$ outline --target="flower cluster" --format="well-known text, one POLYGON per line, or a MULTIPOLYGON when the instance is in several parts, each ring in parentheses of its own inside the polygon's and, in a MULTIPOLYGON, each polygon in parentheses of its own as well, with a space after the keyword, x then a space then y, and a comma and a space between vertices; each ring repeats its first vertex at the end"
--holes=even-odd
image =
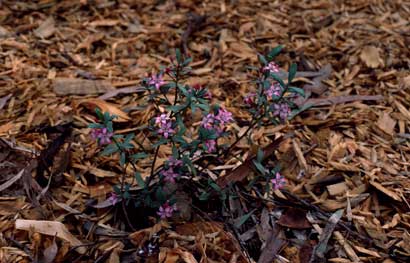
POLYGON ((161 86, 165 84, 165 80, 164 82, 163 78, 161 74, 154 74, 149 78, 148 83, 150 85, 155 86, 156 89, 159 90, 161 86))
POLYGON ((249 93, 245 96, 244 101, 245 105, 249 106, 253 106, 256 102, 256 100, 257 94, 255 92, 251 92, 249 93))
POLYGON ((282 189, 285 185, 286 184, 286 180, 278 171, 275 175, 275 176, 276 177, 271 179, 271 183, 273 184, 273 189, 276 190, 282 189))
POLYGON ((177 207, 176 204, 172 205, 169 204, 169 201, 168 201, 160 207, 157 213, 157 215, 159 215, 161 219, 165 219, 171 217, 174 212, 177 211, 177 207))
POLYGON ((272 73, 278 73, 279 71, 279 67, 275 62, 271 61, 267 66, 263 67, 263 71, 266 71, 264 72, 268 71, 272 73))
POLYGON ((161 174, 164 178, 164 180, 171 183, 175 183, 175 179, 179 177, 179 173, 176 172, 176 170, 183 166, 183 162, 180 160, 178 160, 171 156, 168 160, 166 165, 168 168, 163 170, 161 173, 161 174))
POLYGON ((91 136, 93 140, 98 140, 99 144, 101 145, 110 144, 111 142, 111 138, 113 135, 113 133, 108 131, 108 129, 104 127, 105 128, 93 128, 91 131, 91 136))
POLYGON ((291 112, 289 105, 285 103, 281 103, 279 104, 274 104, 273 107, 273 113, 275 116, 279 116, 284 122, 287 119, 291 112))
POLYGON ((210 91, 199 84, 194 84, 190 90, 191 93, 196 94, 205 99, 209 99, 208 100, 212 99, 212 93, 210 91))
POLYGON ((207 114, 204 118, 203 118, 201 123, 202 127, 208 130, 215 130, 217 134, 218 135, 222 134, 223 131, 225 127, 228 123, 233 121, 232 114, 232 113, 223 108, 219 108, 218 112, 216 115, 212 113, 207 114))
MULTIPOLYGON (((215 132, 217 136, 223 135, 222 134, 225 128, 228 123, 233 121, 232 114, 232 113, 223 108, 219 108, 218 112, 217 114, 211 113, 210 113, 203 117, 202 121, 201 122, 201 126, 205 129, 209 131, 215 132)), ((203 144, 205 148, 208 153, 211 153, 216 151, 216 139, 207 139, 209 140, 205 140, 204 144, 203 144)))
POLYGON ((273 98, 273 96, 280 97, 282 92, 282 88, 280 84, 278 83, 274 83, 267 89, 264 92, 267 97, 273 98))
POLYGON ((166 139, 171 135, 175 133, 175 131, 172 127, 172 120, 166 115, 168 114, 161 114, 161 115, 155 118, 155 123, 158 127, 159 129, 157 130, 158 134, 162 134, 166 139))

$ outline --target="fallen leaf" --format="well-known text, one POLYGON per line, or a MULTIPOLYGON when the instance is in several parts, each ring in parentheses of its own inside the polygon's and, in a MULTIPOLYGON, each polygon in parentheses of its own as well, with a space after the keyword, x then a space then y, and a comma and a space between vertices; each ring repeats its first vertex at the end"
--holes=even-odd
POLYGON ((55 20, 52 18, 54 17, 50 17, 43 22, 42 22, 38 28, 34 31, 34 35, 40 38, 47 38, 51 37, 54 33, 56 29, 55 26, 55 20))
POLYGON ((294 229, 306 229, 311 227, 311 223, 307 220, 306 216, 306 212, 300 209, 290 207, 285 210, 277 222, 277 224, 281 225, 282 226, 294 229))
POLYGON ((103 113, 106 112, 110 113, 111 115, 115 115, 118 117, 113 120, 115 122, 126 122, 130 120, 130 117, 125 112, 121 110, 115 105, 104 101, 99 99, 85 99, 87 100, 83 100, 78 104, 86 104, 90 110, 94 110, 98 107, 103 113))
POLYGON ((68 231, 65 225, 60 222, 53 221, 33 220, 29 220, 17 219, 15 223, 15 228, 20 230, 31 231, 37 232, 42 234, 52 236, 56 236, 64 240, 69 242, 73 246, 80 246, 76 248, 76 251, 84 255, 87 251, 85 247, 82 247, 82 242, 79 240, 68 231))
POLYGON ((360 58, 368 67, 373 68, 377 68, 383 65, 383 61, 380 56, 380 49, 373 46, 367 46, 363 48, 360 54, 360 58))
POLYGON ((396 125, 397 122, 393 119, 392 119, 388 113, 384 112, 383 113, 379 118, 376 125, 387 134, 391 135, 394 133, 394 129, 396 125))

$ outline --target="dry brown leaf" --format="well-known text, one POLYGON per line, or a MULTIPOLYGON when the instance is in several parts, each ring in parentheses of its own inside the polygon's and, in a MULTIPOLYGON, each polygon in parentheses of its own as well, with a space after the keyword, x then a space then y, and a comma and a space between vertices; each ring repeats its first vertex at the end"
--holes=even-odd
POLYGON ((42 234, 52 236, 56 236, 64 240, 69 242, 73 246, 81 246, 77 248, 76 247, 76 251, 82 254, 86 254, 86 248, 82 246, 82 242, 79 240, 68 231, 65 225, 60 222, 53 221, 33 220, 29 220, 17 219, 15 223, 15 228, 20 230, 31 231, 37 232, 42 234))
POLYGON ((79 101, 79 104, 85 104, 89 109, 94 111, 96 109, 94 108, 99 108, 103 113, 106 112, 110 113, 111 115, 115 115, 118 117, 113 120, 115 122, 126 122, 130 120, 130 118, 126 113, 121 110, 115 105, 104 101, 99 99, 87 99, 79 101))
POLYGON ((397 122, 393 119, 392 119, 388 113, 384 112, 379 118, 376 125, 387 134, 392 135, 393 135, 395 126, 397 122))
POLYGON ((368 67, 373 68, 377 68, 383 65, 383 61, 380 56, 380 49, 373 46, 367 46, 363 48, 360 54, 360 58, 368 67))
POLYGON ((34 32, 35 35, 40 38, 47 38, 51 37, 54 33, 56 29, 55 26, 55 20, 52 18, 54 17, 50 17, 47 19, 42 23, 40 25, 34 32))

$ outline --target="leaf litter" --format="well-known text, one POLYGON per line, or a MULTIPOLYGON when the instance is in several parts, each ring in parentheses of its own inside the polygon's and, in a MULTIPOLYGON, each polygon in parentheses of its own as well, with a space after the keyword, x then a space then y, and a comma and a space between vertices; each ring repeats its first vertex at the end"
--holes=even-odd
MULTIPOLYGON (((410 181, 409 161, 410 143, 409 26, 410 4, 402 1, 364 1, 341 2, 327 1, 243 1, 230 2, 148 1, 60 1, 20 2, 2 1, 0 8, 0 164, 2 171, 0 182, 0 262, 28 262, 38 259, 48 262, 139 262, 291 262, 407 262, 410 255, 410 181), (118 211, 109 207, 95 208, 97 204, 102 204, 120 175, 108 157, 95 157, 96 149, 87 138, 89 122, 95 119, 93 112, 95 107, 119 116, 118 122, 124 130, 139 126, 151 118, 150 110, 139 104, 138 81, 166 60, 173 48, 180 46, 195 57, 194 71, 204 85, 209 87, 217 101, 225 103, 238 119, 247 119, 238 107, 250 84, 245 70, 239 64, 256 64, 256 54, 279 44, 287 48, 276 62, 286 69, 291 59, 298 62, 297 82, 302 83, 308 98, 299 100, 305 109, 289 123, 279 128, 262 127, 252 139, 265 146, 266 158, 282 167, 281 172, 289 182, 285 192, 276 191, 273 199, 237 186, 238 202, 232 203, 231 210, 239 213, 230 224, 216 215, 217 203, 199 207, 193 203, 185 216, 156 224, 140 210, 129 215, 138 229, 133 232, 116 218, 118 211), (60 137, 65 132, 42 132, 45 128, 64 127, 72 131, 70 136, 60 137), (45 173, 47 186, 36 183, 45 173)), ((223 189, 232 181, 245 185, 255 175, 250 165, 257 152, 240 141, 233 150, 246 157, 243 163, 235 159, 228 159, 219 167, 207 167, 223 189)), ((144 179, 149 172, 150 163, 149 159, 138 167, 144 179)), ((132 172, 126 172, 130 183, 136 184, 132 172)), ((164 160, 169 151, 164 147, 159 157, 164 160)), ((246 122, 237 129, 246 128, 246 122)))

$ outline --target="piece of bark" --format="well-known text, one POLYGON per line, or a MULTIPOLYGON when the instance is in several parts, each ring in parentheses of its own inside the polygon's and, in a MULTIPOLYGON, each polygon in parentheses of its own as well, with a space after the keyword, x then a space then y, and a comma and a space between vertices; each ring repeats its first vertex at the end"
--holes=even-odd
POLYGON ((320 236, 319 241, 319 242, 315 247, 311 257, 309 263, 320 262, 326 262, 325 254, 327 249, 327 245, 330 238, 334 230, 337 225, 343 214, 344 209, 341 209, 333 213, 320 236))
POLYGON ((82 95, 97 94, 104 93, 115 90, 115 89, 110 82, 102 80, 87 80, 83 79, 65 78, 58 78, 54 80, 53 89, 56 94, 61 96, 70 95, 82 95))
POLYGON ((258 263, 268 263, 273 262, 273 261, 280 250, 286 242, 283 237, 283 234, 281 228, 277 225, 275 224, 272 229, 270 229, 269 237, 266 244, 261 253, 261 255, 258 261, 258 263))

